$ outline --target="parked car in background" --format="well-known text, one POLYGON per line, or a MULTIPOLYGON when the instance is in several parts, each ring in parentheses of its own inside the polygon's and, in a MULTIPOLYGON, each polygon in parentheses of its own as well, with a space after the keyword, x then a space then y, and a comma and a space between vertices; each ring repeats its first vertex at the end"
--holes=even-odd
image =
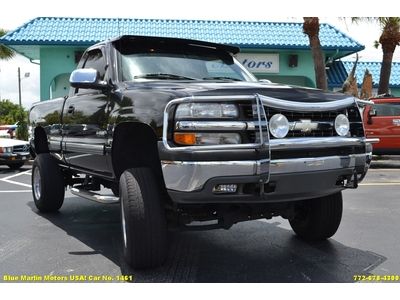
POLYGON ((364 111, 364 124, 366 136, 368 138, 379 138, 380 142, 373 145, 373 154, 380 155, 396 155, 400 154, 400 97, 393 97, 389 98, 379 98, 369 99, 376 104, 373 106, 367 106, 364 111))
POLYGON ((15 137, 15 133, 18 126, 18 121, 16 124, 10 125, 0 125, 0 137, 10 138, 14 138, 15 137))
POLYGON ((14 139, 0 138, 0 165, 6 165, 12 169, 18 169, 22 167, 30 158, 30 150, 29 152, 30 147, 27 141, 18 140, 14 139))

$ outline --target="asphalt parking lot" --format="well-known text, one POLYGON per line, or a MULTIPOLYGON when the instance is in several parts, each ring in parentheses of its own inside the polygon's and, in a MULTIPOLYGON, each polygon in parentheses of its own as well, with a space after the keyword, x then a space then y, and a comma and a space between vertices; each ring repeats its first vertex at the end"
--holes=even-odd
POLYGON ((197 232, 170 232, 171 244, 167 263, 161 268, 145 271, 134 271, 123 262, 118 205, 102 205, 78 198, 67 192, 65 202, 59 213, 46 215, 39 213, 34 206, 30 189, 30 166, 25 166, 19 171, 11 171, 5 166, 0 166, 0 282, 43 281, 44 276, 48 276, 46 281, 96 281, 175 282, 328 282, 383 281, 400 282, 395 276, 400 276, 400 257, 398 253, 400 246, 400 161, 398 157, 388 160, 382 159, 374 162, 367 177, 357 190, 344 191, 344 213, 341 225, 335 236, 327 241, 316 243, 303 242, 294 235, 286 220, 279 218, 241 223, 234 226, 229 230, 220 230, 197 232), (121 275, 131 275, 131 277, 118 277, 121 275))

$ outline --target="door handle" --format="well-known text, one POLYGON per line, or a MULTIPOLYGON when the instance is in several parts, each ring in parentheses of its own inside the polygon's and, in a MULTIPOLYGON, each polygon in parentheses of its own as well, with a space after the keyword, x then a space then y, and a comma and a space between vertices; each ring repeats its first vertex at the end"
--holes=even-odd
POLYGON ((73 114, 75 110, 75 107, 72 105, 71 104, 68 108, 67 113, 69 114, 73 114))

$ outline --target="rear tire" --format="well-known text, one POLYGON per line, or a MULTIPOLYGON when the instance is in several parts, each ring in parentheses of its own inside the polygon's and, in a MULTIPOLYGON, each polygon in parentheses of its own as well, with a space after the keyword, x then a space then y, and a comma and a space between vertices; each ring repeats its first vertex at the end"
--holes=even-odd
POLYGON ((340 224, 342 215, 343 208, 342 193, 340 192, 335 194, 314 199, 306 200, 296 206, 296 214, 295 218, 289 221, 292 228, 297 235, 303 239, 312 241, 323 240, 329 238, 335 234, 340 224))
POLYGON ((47 153, 43 153, 36 156, 32 166, 32 191, 35 205, 40 212, 54 212, 60 209, 63 203, 65 191, 64 178, 55 158, 47 153))
POLYGON ((160 266, 165 260, 167 255, 167 223, 159 184, 150 168, 134 168, 126 170, 121 176, 120 181, 121 216, 124 256, 128 264, 137 269, 142 269, 160 266))

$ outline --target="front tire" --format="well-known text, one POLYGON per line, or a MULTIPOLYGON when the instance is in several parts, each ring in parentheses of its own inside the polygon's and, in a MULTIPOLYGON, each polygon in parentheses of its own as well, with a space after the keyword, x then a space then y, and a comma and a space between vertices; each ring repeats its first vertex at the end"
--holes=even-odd
POLYGON ((120 181, 121 216, 124 256, 128 264, 137 269, 142 269, 160 266, 165 260, 167 255, 167 224, 159 184, 150 168, 135 168, 126 170, 121 176, 120 181))
POLYGON ((340 224, 342 215, 343 208, 342 193, 341 192, 327 196, 303 201, 296 206, 296 214, 295 218, 289 221, 292 228, 297 235, 303 239, 312 241, 323 240, 329 238, 335 234, 340 224))
POLYGON ((35 204, 38 210, 45 213, 50 212, 54 212, 60 209, 64 200, 65 188, 63 175, 54 157, 47 153, 43 153, 36 156, 32 166, 32 191, 35 204))

